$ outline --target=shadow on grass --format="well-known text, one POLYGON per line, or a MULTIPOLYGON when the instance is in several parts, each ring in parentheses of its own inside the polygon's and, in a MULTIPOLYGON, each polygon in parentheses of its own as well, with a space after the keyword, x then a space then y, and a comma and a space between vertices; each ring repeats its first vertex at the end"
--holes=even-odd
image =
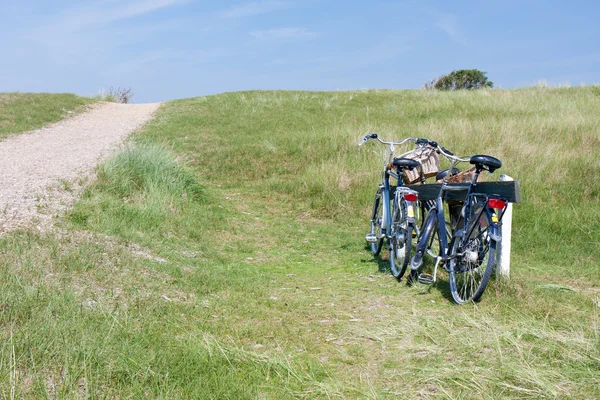
MULTIPOLYGON (((430 285, 426 285, 418 283, 410 283, 408 277, 410 273, 410 264, 399 283, 404 284, 407 286, 414 286, 418 285, 422 287, 426 287, 428 288, 417 295, 423 295, 430 294, 434 290, 438 291, 442 296, 445 299, 452 303, 454 303, 450 289, 449 279, 443 267, 438 267, 438 273, 436 282, 430 285)), ((372 252, 370 247, 367 243, 364 247, 364 249, 367 254, 373 257, 360 259, 362 263, 367 263, 376 264, 380 273, 391 274, 391 271, 389 263, 389 256, 390 256, 388 248, 384 245, 379 255, 375 256, 372 252)), ((426 258, 423 266, 421 270, 429 273, 433 272, 434 265, 433 260, 426 258)), ((411 257, 415 254, 412 252, 411 257)))
POLYGON ((453 303, 454 303, 450 289, 449 280, 447 279, 438 279, 434 285, 432 286, 437 290, 438 290, 445 299, 453 303))
POLYGON ((370 263, 377 264, 378 270, 381 273, 392 273, 389 264, 389 252, 386 246, 383 247, 378 255, 373 255, 373 254, 369 245, 370 244, 366 244, 364 248, 367 253, 373 257, 370 259, 362 259, 361 262, 364 263, 370 263))
MULTIPOLYGON (((417 283, 410 283, 407 279, 407 286, 416 286, 427 287, 427 290, 418 294, 422 295, 429 294, 434 290, 438 291, 445 299, 453 303, 454 303, 450 289, 449 280, 447 273, 443 267, 439 265, 437 273, 436 282, 430 285, 427 285, 416 282, 417 283)), ((433 274, 434 266, 433 258, 426 257, 420 270, 422 272, 433 274)), ((407 271, 407 276, 411 271, 407 271)))

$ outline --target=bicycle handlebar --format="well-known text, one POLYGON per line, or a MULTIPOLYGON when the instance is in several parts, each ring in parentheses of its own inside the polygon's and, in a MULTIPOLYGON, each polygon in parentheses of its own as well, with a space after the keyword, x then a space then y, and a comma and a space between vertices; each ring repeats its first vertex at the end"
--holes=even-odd
POLYGON ((456 161, 461 162, 467 162, 471 159, 469 158, 461 158, 454 155, 454 154, 443 147, 440 145, 437 149, 439 153, 443 155, 447 158, 456 162, 456 161))
POLYGON ((375 139, 379 141, 380 143, 388 145, 401 145, 409 141, 411 141, 417 144, 422 144, 418 142, 420 141, 418 140, 424 140, 428 142, 429 142, 427 139, 407 138, 399 142, 389 141, 385 141, 380 138, 377 133, 371 133, 366 135, 363 139, 358 145, 361 146, 370 140, 375 139))
POLYGON ((445 148, 441 146, 440 145, 440 149, 444 151, 446 153, 450 155, 454 156, 454 154, 445 148))
POLYGON ((379 139, 377 133, 369 133, 371 134, 367 134, 359 144, 359 146, 361 146, 368 141, 372 139, 379 139))
POLYGON ((368 133, 358 145, 361 146, 370 140, 374 139, 378 141, 383 144, 390 145, 390 146, 401 145, 409 141, 411 141, 419 146, 429 146, 437 151, 438 153, 443 155, 450 160, 452 160, 455 162, 468 162, 471 158, 461 158, 455 155, 451 152, 436 142, 425 138, 406 138, 399 142, 389 141, 385 141, 380 138, 377 133, 368 133))

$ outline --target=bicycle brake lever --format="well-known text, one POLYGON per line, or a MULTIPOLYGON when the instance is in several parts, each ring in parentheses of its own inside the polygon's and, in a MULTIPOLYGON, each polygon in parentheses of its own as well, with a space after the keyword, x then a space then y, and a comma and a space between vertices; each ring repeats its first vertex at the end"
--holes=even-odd
POLYGON ((443 152, 452 156, 455 154, 451 152, 445 148, 441 146, 440 147, 440 148, 443 152))

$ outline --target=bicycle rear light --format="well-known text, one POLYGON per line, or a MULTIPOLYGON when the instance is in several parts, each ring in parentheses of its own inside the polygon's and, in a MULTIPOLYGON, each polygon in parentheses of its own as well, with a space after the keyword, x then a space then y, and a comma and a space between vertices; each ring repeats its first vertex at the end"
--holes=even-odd
POLYGON ((489 198, 487 203, 490 208, 497 209, 503 209, 506 205, 506 201, 502 199, 493 198, 489 198))
POLYGON ((417 194, 409 193, 405 193, 403 197, 404 197, 405 200, 412 202, 416 201, 418 199, 418 195, 417 194))

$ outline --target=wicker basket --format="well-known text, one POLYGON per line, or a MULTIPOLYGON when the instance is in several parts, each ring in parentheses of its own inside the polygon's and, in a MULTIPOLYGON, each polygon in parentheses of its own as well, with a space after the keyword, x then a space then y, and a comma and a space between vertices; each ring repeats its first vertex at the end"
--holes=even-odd
MULTIPOLYGON (((474 167, 469 169, 461 172, 455 175, 449 176, 447 180, 450 183, 471 183, 476 172, 476 168, 474 167)), ((484 177, 481 173, 478 178, 478 182, 482 182, 484 177)), ((438 183, 440 183, 444 180, 439 180, 438 183)))
MULTIPOLYGON (((400 156, 400 157, 412 159, 420 162, 422 166, 423 172, 425 178, 433 177, 438 173, 440 169, 438 156, 434 149, 428 148, 419 148, 400 156)), ((404 170, 403 181, 406 184, 412 184, 418 182, 420 179, 420 172, 419 168, 416 168, 411 171, 404 170)))

